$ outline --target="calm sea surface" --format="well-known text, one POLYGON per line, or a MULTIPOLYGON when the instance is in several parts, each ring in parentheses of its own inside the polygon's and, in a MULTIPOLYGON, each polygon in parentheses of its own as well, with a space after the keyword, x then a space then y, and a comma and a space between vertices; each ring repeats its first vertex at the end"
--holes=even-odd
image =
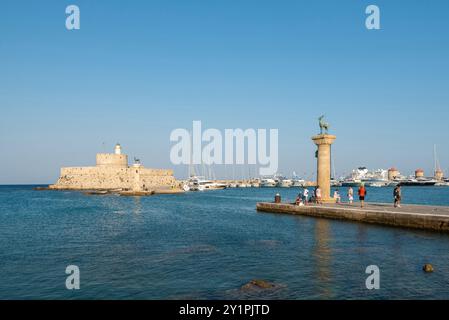
MULTIPOLYGON (((339 221, 255 212, 255 206, 257 201, 272 201, 274 194, 279 191, 285 200, 293 200, 298 189, 233 189, 192 193, 181 195, 161 195, 149 197, 89 196, 77 192, 33 191, 31 186, 0 186, 0 299, 237 299, 256 298, 279 299, 402 299, 407 298, 430 299, 449 299, 449 234, 444 234, 339 221), (81 273, 81 289, 70 291, 65 288, 65 267, 72 264, 77 265, 81 273), (365 267, 373 264, 379 266, 381 274, 380 290, 366 290, 365 285, 365 267), (252 279, 264 279, 277 284, 276 289, 265 292, 244 291, 239 288, 252 279), (421 267, 428 262, 433 264, 436 272, 429 274, 422 273, 421 267)), ((404 202, 449 206, 449 187, 403 187, 404 202)), ((391 202, 392 188, 369 188, 368 201, 391 202)))

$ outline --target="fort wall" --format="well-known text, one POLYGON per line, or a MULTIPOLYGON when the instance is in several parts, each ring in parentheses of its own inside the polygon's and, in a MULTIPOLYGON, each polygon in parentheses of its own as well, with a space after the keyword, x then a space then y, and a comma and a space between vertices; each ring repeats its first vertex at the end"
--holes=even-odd
POLYGON ((56 184, 50 187, 54 189, 78 189, 82 190, 95 189, 116 189, 139 190, 144 190, 158 187, 169 186, 174 186, 176 183, 172 170, 139 168, 127 167, 112 167, 69 167, 61 168, 60 176, 56 184))
POLYGON ((60 171, 60 176, 57 183, 48 187, 54 189, 86 190, 99 189, 118 189, 138 191, 150 191, 157 188, 166 187, 171 187, 176 185, 176 181, 173 175, 173 170, 146 168, 140 165, 128 166, 128 157, 124 154, 106 154, 102 153, 96 155, 96 166, 82 167, 63 167, 60 171))

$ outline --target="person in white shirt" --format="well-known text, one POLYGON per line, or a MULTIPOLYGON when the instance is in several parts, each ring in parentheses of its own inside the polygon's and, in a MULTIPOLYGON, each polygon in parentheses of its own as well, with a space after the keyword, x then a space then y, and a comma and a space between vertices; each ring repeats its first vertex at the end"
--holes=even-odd
POLYGON ((319 186, 318 185, 315 191, 316 202, 319 204, 323 203, 322 202, 321 190, 319 186))
POLYGON ((348 192, 348 199, 350 204, 354 203, 353 202, 354 197, 353 192, 353 191, 352 187, 349 187, 348 192))
POLYGON ((304 188, 303 193, 304 204, 307 204, 308 203, 309 191, 307 188, 304 188))
POLYGON ((339 192, 339 191, 337 188, 334 192, 333 197, 335 199, 336 203, 340 203, 341 202, 341 198, 339 192))

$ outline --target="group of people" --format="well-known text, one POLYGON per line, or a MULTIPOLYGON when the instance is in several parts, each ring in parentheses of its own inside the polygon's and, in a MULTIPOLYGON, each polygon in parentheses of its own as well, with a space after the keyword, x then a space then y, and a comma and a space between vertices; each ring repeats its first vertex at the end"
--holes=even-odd
MULTIPOLYGON (((316 186, 313 191, 312 197, 309 198, 310 194, 308 188, 306 187, 299 193, 296 199, 296 205, 306 205, 310 203, 322 204, 322 192, 319 186, 316 186)), ((400 185, 397 185, 394 189, 393 193, 394 201, 394 207, 400 207, 401 198, 402 194, 400 185)), ((363 208, 365 204, 365 198, 367 194, 367 191, 363 182, 358 189, 358 194, 361 208, 363 208)), ((354 191, 352 187, 348 187, 347 193, 348 203, 352 204, 354 200, 354 191)), ((338 188, 334 192, 333 197, 336 203, 341 203, 341 196, 338 188)))
POLYGON ((306 187, 299 193, 296 199, 296 204, 299 205, 306 205, 309 203, 321 203, 321 190, 318 185, 314 190, 313 193, 312 197, 309 199, 310 194, 308 188, 306 187))

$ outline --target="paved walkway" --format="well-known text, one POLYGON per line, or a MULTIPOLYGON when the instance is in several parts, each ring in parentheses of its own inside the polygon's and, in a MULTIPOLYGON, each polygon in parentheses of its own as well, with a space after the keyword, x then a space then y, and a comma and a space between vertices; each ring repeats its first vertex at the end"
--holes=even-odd
POLYGON ((325 204, 319 205, 313 204, 305 206, 301 206, 285 203, 257 203, 257 211, 312 216, 324 218, 349 220, 361 222, 381 224, 402 227, 425 229, 437 231, 449 232, 449 207, 439 206, 411 205, 402 205, 401 208, 394 208, 393 204, 373 203, 366 203, 364 208, 360 208, 360 203, 348 204, 325 204))

